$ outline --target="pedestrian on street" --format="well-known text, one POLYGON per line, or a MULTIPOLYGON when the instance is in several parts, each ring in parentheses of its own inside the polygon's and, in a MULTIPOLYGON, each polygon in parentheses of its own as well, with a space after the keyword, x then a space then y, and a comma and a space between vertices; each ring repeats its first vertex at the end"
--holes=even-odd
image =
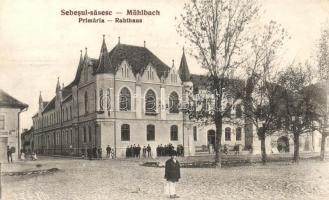
POLYGON ((102 160, 102 148, 100 147, 97 149, 98 153, 97 151, 98 155, 98 159, 102 160))
POLYGON ((140 156, 141 148, 139 144, 138 145, 136 148, 137 153, 137 157, 140 158, 140 156))
POLYGON ((111 148, 109 144, 106 149, 107 154, 106 157, 109 158, 111 153, 111 148))
POLYGON ((149 144, 148 143, 147 150, 148 157, 151 157, 151 148, 149 144))
POLYGON ((143 152, 143 158, 146 158, 146 147, 144 146, 142 150, 143 152))
POLYGON ((176 159, 177 153, 176 151, 172 151, 171 158, 166 161, 165 166, 165 174, 164 178, 167 180, 167 184, 169 187, 169 192, 170 198, 178 198, 180 197, 176 195, 176 184, 179 180, 181 178, 180 173, 180 165, 178 161, 176 159))
POLYGON ((7 147, 7 153, 8 163, 11 163, 9 162, 13 163, 12 156, 12 151, 10 147, 8 145, 7 147))

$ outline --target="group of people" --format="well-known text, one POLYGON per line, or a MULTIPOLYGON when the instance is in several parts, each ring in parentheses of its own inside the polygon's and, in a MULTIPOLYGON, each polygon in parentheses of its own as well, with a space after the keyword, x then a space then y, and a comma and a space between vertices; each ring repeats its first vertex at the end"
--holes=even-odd
POLYGON ((94 159, 101 160, 102 158, 102 149, 103 148, 99 147, 93 146, 95 147, 91 148, 92 147, 85 149, 83 153, 82 152, 82 157, 84 158, 88 158, 90 160, 94 159))
POLYGON ((153 156, 151 154, 151 146, 148 144, 147 146, 143 146, 143 149, 138 143, 137 147, 134 143, 134 145, 131 145, 126 148, 126 157, 129 158, 140 158, 141 156, 141 149, 142 151, 142 157, 144 158, 153 156))
POLYGON ((174 152, 178 155, 176 156, 184 156, 184 149, 183 145, 177 145, 176 151, 175 152, 175 147, 170 143, 167 145, 162 146, 162 144, 157 146, 156 150, 158 158, 160 156, 168 156, 172 155, 174 152))

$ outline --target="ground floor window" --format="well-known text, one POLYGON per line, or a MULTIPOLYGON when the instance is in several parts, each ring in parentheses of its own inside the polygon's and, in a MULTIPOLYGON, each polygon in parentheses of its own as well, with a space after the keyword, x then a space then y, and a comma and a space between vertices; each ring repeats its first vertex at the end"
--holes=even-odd
POLYGON ((172 125, 170 131, 170 137, 171 141, 177 141, 178 139, 178 127, 176 125, 172 125))
POLYGON ((147 141, 154 141, 155 139, 155 126, 153 125, 147 125, 147 141))
POLYGON ((121 127, 121 140, 124 141, 129 141, 130 139, 130 126, 127 124, 123 124, 121 127))
POLYGON ((4 115, 0 115, 0 130, 6 129, 5 128, 5 116, 4 115))
POLYGON ((194 141, 197 141, 197 128, 195 125, 193 128, 193 135, 194 141))
POLYGON ((225 127, 225 141, 231 141, 231 128, 227 127, 226 129, 225 127))
POLYGON ((242 135, 242 131, 241 127, 238 127, 236 130, 236 141, 241 141, 242 135))
POLYGON ((83 142, 85 142, 86 144, 87 138, 86 127, 83 127, 83 142))

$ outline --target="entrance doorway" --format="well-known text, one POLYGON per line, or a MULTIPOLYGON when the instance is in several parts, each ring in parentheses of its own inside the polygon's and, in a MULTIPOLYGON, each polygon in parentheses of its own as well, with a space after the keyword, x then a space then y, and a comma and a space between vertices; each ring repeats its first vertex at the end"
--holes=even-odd
POLYGON ((279 138, 278 137, 277 144, 277 148, 279 152, 289 152, 289 141, 288 137, 284 136, 283 136, 279 138))
POLYGON ((7 153, 6 155, 7 150, 8 138, 6 137, 0 137, 0 162, 3 162, 7 160, 7 153))
POLYGON ((208 145, 211 145, 209 144, 213 145, 214 148, 215 144, 215 131, 213 130, 208 130, 207 135, 208 145))

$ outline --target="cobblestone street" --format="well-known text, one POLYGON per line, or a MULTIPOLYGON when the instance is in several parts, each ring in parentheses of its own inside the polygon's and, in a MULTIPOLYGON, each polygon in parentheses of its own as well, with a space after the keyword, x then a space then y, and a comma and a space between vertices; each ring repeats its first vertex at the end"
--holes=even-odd
MULTIPOLYGON (((50 174, 38 175, 34 174, 21 176, 3 176, 3 200, 77 200, 134 199, 170 199, 163 194, 164 168, 141 167, 142 160, 107 160, 99 161, 56 159, 46 159, 35 162, 30 161, 11 165, 5 164, 3 168, 7 171, 28 170, 36 170, 36 164, 42 164, 41 169, 57 168, 61 171, 50 174)), ((271 163, 266 166, 256 165, 218 169, 206 168, 201 169, 191 168, 181 168, 182 178, 177 187, 177 192, 181 199, 223 199, 227 200, 236 199, 329 199, 329 162, 322 163, 318 161, 309 160, 301 162, 297 165, 285 162, 271 163)))

